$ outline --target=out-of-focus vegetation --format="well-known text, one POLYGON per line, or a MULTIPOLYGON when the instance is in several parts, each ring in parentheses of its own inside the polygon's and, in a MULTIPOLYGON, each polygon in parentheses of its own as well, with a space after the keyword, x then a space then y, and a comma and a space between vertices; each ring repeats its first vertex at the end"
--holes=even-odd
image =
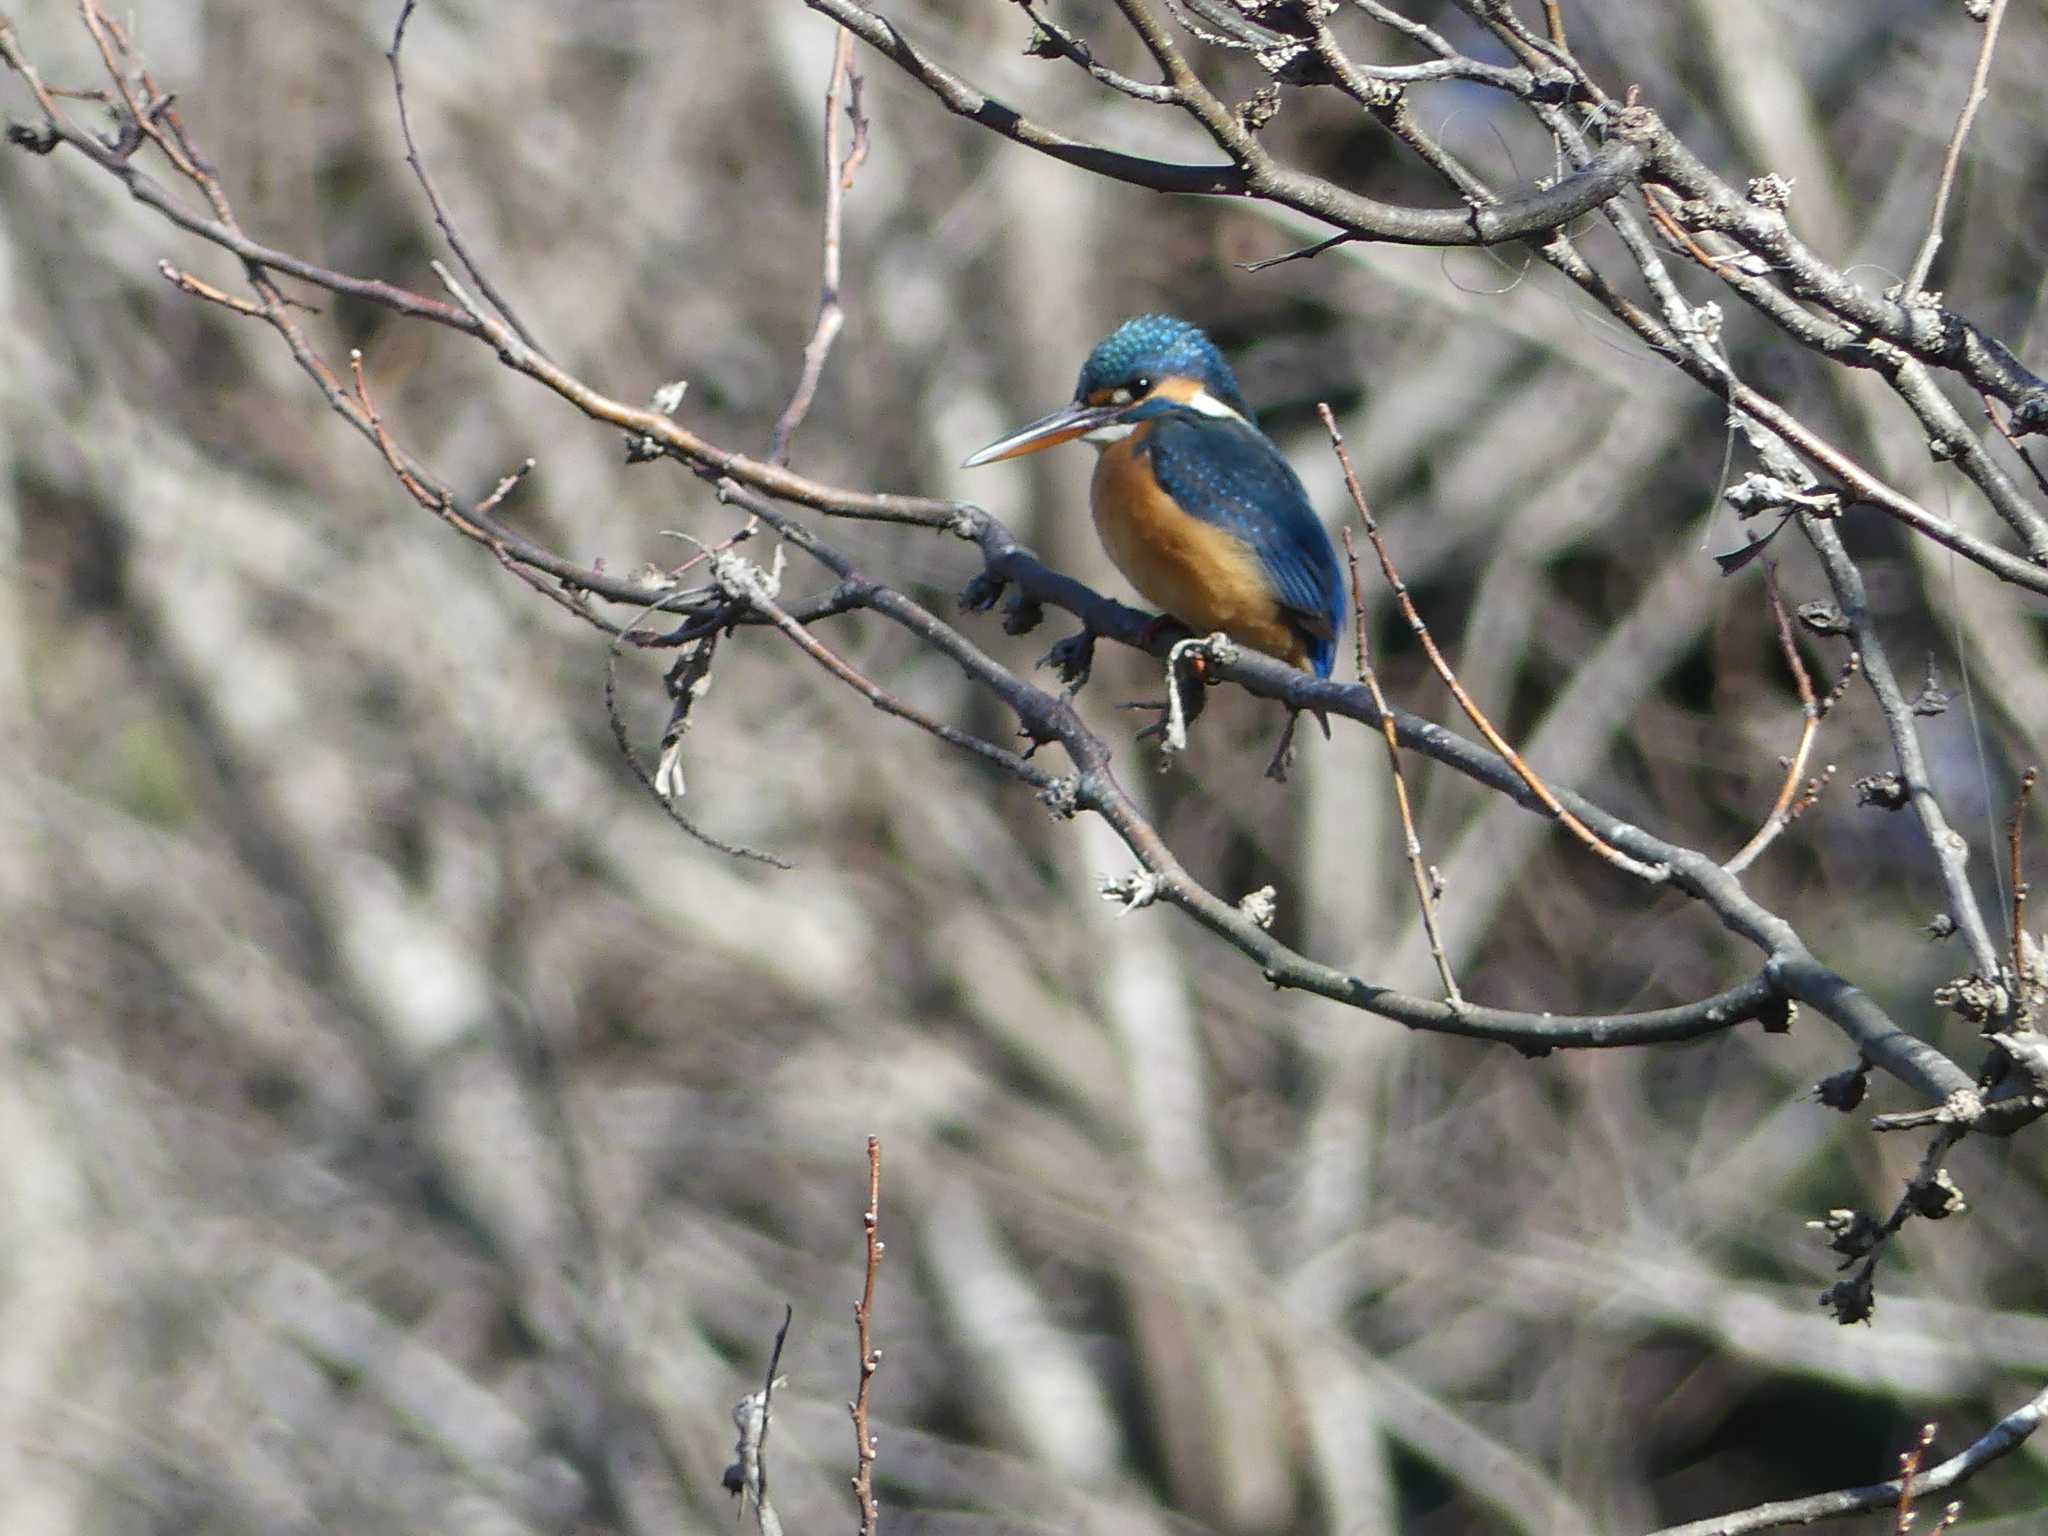
MULTIPOLYGON (((871 709, 766 631, 728 645, 685 752, 692 817, 798 863, 787 874, 724 859, 677 833, 617 760, 602 700, 605 642, 411 505, 263 327, 177 293, 158 259, 232 285, 236 265, 144 212, 74 157, 0 157, 0 681, 8 791, 0 800, 0 1530, 73 1531, 726 1530, 731 1403, 757 1386, 785 1298, 796 1307, 772 1449, 776 1502, 793 1534, 845 1526, 866 1133, 886 1149, 877 1413, 885 1531, 929 1509, 1056 1531, 1619 1532, 1886 1475, 1928 1418, 1946 1453, 2042 1385, 2048 1204, 2038 1137, 1965 1142, 1950 1164, 1972 1210, 1897 1239, 1869 1327, 1841 1328, 1814 1304, 1835 1259, 1802 1224, 1839 1205, 1888 1209, 1924 1145, 1812 1103, 1807 1086, 1853 1059, 1823 1021, 1651 1050, 1524 1059, 1268 989, 1242 958, 1162 908, 1119 919, 1094 884, 1130 864, 1115 840, 871 709)), ((1543 772, 1680 843, 1732 853, 1766 814, 1801 723, 1755 568, 1724 579, 1707 554, 1743 537, 1717 499, 1731 448, 1722 408, 1526 255, 1350 246, 1251 276, 1238 268, 1316 234, 1257 205, 1164 199, 1062 168, 962 122, 865 53, 872 150, 846 203, 846 321, 794 463, 833 483, 980 499, 1059 567, 1122 594, 1088 526, 1079 449, 963 476, 962 454, 1067 397, 1087 347, 1124 314, 1168 308, 1210 328, 1334 524, 1346 503, 1313 406, 1329 399, 1431 625, 1543 772)), ((820 102, 836 30, 796 1, 554 4, 430 5, 407 40, 407 92, 424 153, 468 241, 557 357, 623 399, 687 378, 683 417, 709 437, 759 453, 794 382, 818 287, 820 102)), ((1953 0, 1826 8, 1781 0, 1565 1, 1574 47, 1610 85, 1631 85, 1725 175, 1785 174, 1802 234, 1877 289, 1911 261, 1980 34, 1953 0)), ((402 154, 385 57, 396 7, 142 0, 130 27, 260 240, 427 291, 440 240, 402 154)), ((1232 894, 1272 883, 1289 941, 1381 983, 1433 989, 1378 739, 1356 726, 1305 739, 1294 784, 1260 777, 1279 711, 1220 689, 1185 760, 1157 775, 1118 701, 1159 694, 1156 664, 1106 645, 1081 703, 1189 868, 1232 894)), ((1421 763, 1410 769, 1460 982, 1477 1000, 1564 1013, 1651 1007, 1714 992, 1753 963, 1703 910, 1601 867, 1544 821, 1421 763)), ((363 359, 393 432, 448 479, 480 493, 529 454, 539 465, 507 515, 572 558, 669 565, 738 522, 688 475, 624 464, 619 442, 456 336, 324 296, 308 330, 363 359)), ((1962 695, 1921 730, 1987 901, 2019 766, 2041 755, 2048 676, 2035 600, 1866 513, 1846 523, 1895 662, 1962 695)), ((1927 999, 1968 962, 1918 932, 1943 899, 1918 829, 1846 789, 1893 764, 1876 708, 1853 689, 1820 738, 1839 780, 1746 879, 1908 1028, 1964 1053, 1973 1033, 1927 999)), ((1934 284, 2026 357, 2041 317, 2048 17, 2027 5, 2009 15, 1934 284)), ((891 11, 976 82, 1080 133, 1199 160, 1194 130, 1023 50, 1031 22, 995 0, 891 11)), ((1872 375, 1841 376, 1726 304, 1736 365, 1924 505, 1995 529, 1872 375)), ((1429 206, 1448 197, 1371 121, 1329 90, 1290 94, 1267 146, 1350 187, 1429 206)), ((1504 183, 1533 181, 1554 151, 1503 97, 1455 82, 1410 93, 1428 131, 1504 183)), ((940 716, 1008 728, 952 667, 872 620, 842 621, 833 642, 870 675, 940 716)), ((834 537, 941 610, 977 568, 969 547, 926 532, 839 528, 834 537)), ((52 84, 99 83, 91 41, 59 0, 12 0, 16 34, 52 84)), ((2038 1442, 1970 1485, 1965 1528, 2021 1530, 2048 1495, 2038 1442)), ((1375 594, 1385 686, 1440 719, 1443 693, 1375 594)), ((649 756, 665 716, 657 663, 627 655, 622 702, 649 756)), ((1148 65, 1104 7, 1067 6, 1118 70, 1148 65)), ((970 617, 976 640, 1024 667, 1068 621, 1023 638, 970 617)), ((1823 595, 1808 553, 1778 543, 1788 598, 1823 595)), ((1360 57, 1408 61, 1392 34, 1345 14, 1360 57)), ((1411 11, 1483 51, 1460 12, 1421 0, 1411 11)), ((1257 70, 1204 56, 1246 96, 1257 70)))

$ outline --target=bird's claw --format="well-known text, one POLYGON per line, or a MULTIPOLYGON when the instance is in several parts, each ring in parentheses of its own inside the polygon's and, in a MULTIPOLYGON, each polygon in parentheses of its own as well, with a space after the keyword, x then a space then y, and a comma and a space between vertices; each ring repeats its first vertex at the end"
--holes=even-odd
POLYGON ((1070 690, 1077 690, 1087 682, 1092 671, 1096 637, 1092 630, 1085 628, 1058 641, 1036 664, 1040 667, 1051 667, 1061 682, 1070 690))

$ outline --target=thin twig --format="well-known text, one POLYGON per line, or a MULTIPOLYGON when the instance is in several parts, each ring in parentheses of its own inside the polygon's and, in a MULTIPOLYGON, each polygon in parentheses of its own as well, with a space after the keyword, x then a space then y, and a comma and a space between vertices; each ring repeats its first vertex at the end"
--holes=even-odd
POLYGON ((868 1195, 863 1217, 865 1240, 865 1277, 862 1295, 855 1307, 859 1361, 859 1375, 856 1396, 848 1405, 857 1441, 857 1467, 850 1481, 858 1513, 860 1536, 877 1536, 878 1506, 873 1487, 873 1471, 878 1449, 869 1422, 870 1385, 882 1357, 872 1338, 872 1317, 876 1277, 886 1247, 879 1237, 880 1139, 872 1134, 867 1139, 868 1195))
POLYGON ((869 149, 869 124, 860 104, 863 81, 855 62, 853 33, 838 27, 834 60, 825 96, 824 167, 826 182, 821 286, 817 316, 812 336, 804 348, 799 383, 774 427, 767 462, 779 466, 787 463, 794 434, 811 407, 830 350, 846 319, 841 300, 841 256, 844 196, 869 149), (843 157, 839 149, 842 99, 852 136, 843 157))
POLYGON ((1902 285, 1900 295, 1908 300, 1923 286, 1940 245, 1947 205, 1957 176, 1965 141, 1978 111, 1987 95, 1986 84, 2007 0, 1992 0, 1966 97, 1949 140, 1930 216, 1929 228, 1902 285))
POLYGON ((822 642, 767 593, 749 589, 742 599, 821 666, 884 712, 901 718, 943 741, 977 755, 1041 789, 1051 788, 1055 776, 1011 751, 940 720, 879 685, 822 642))
POLYGON ((1980 391, 1979 396, 1986 419, 2026 465, 2039 489, 2048 495, 2048 475, 2043 472, 2027 448, 2012 431, 2008 424, 1999 420, 1994 410, 1991 396, 1980 391))
POLYGON ((694 839, 717 852, 787 870, 795 867, 791 862, 776 855, 743 845, 727 843, 704 830, 683 814, 659 789, 637 756, 617 701, 617 661, 623 644, 638 623, 637 619, 616 636, 607 650, 604 691, 607 716, 617 748, 632 774, 672 821, 694 839))
POLYGON ((1237 264, 1239 269, 1248 273, 1258 273, 1277 266, 1297 261, 1312 259, 1338 246, 1352 242, 1357 238, 1347 231, 1334 235, 1277 256, 1237 264))
POLYGON ((167 260, 159 260, 158 272, 183 292, 247 317, 268 319, 268 311, 264 305, 229 294, 197 277, 178 268, 167 260))
POLYGON ((1432 637, 1394 563, 1372 515, 1329 405, 1321 402, 1318 409, 1343 470, 1349 492, 1391 590, 1432 665, 1468 718, 1550 814, 1599 857, 1616 867, 1657 884, 1669 878, 1669 866, 1648 864, 1631 856, 1599 836, 1567 808, 1497 730, 1462 685, 1432 637))
POLYGON ((2012 964, 2016 982, 2015 995, 2016 1003, 2024 998, 2029 978, 2025 954, 2024 922, 2029 892, 2023 869, 2023 823, 2028 802, 2039 776, 2037 768, 2030 765, 2022 775, 2008 827, 2008 835, 2012 910, 2011 939, 2012 964))
POLYGON ((523 320, 482 270, 459 235, 436 190, 417 145, 410 119, 401 64, 401 53, 406 30, 419 0, 405 0, 395 26, 392 43, 385 55, 392 77, 397 113, 406 151, 405 158, 429 203, 435 223, 478 288, 526 345, 544 356, 546 351, 523 320))
POLYGON ((1112 70, 1098 62, 1087 43, 1038 11, 1030 0, 1019 0, 1020 7, 1043 35, 1045 43, 1027 50, 1041 55, 1058 54, 1078 65, 1099 83, 1132 98, 1154 104, 1177 105, 1181 97, 1171 86, 1146 84, 1112 70))
POLYGON ((1728 278, 1732 269, 1732 263, 1705 250, 1681 224, 1661 199, 1670 195, 1667 189, 1646 184, 1644 188, 1646 208, 1652 219, 1669 239, 1686 251, 1697 262, 1718 277, 1728 278))
POLYGON ((536 461, 530 456, 511 472, 503 476, 491 492, 482 500, 478 502, 475 510, 478 514, 486 516, 492 514, 511 492, 524 482, 536 466, 536 461))
POLYGON ((1347 526, 1342 533, 1352 597, 1355 657, 1358 674, 1369 689, 1380 714, 1380 733, 1387 749, 1405 846, 1418 899, 1427 943, 1452 1007, 1462 1009, 1463 999, 1456 982, 1441 937, 1437 921, 1437 893, 1423 860, 1422 849, 1414 821, 1393 719, 1376 674, 1370 663, 1366 612, 1352 532, 1347 526))
POLYGON ((1938 1432, 1938 1426, 1932 1422, 1927 1422, 1912 1446, 1900 1456, 1900 1478, 1901 1488, 1895 1511, 1894 1536, 1907 1536, 1913 1527, 1915 1491, 1913 1484, 1938 1432))
POLYGON ((1774 566, 1767 562, 1764 567, 1768 594, 1781 651, 1792 674, 1802 707, 1803 722, 1800 740, 1792 757, 1786 761, 1786 774, 1769 815, 1745 846, 1722 865, 1730 875, 1740 875, 1796 817, 1809 807, 1827 775, 1813 781, 1802 795, 1800 788, 1819 725, 1860 667, 1860 655, 1852 650, 1834 687, 1823 697, 1817 697, 1791 631, 1791 625, 1776 584, 1774 566))

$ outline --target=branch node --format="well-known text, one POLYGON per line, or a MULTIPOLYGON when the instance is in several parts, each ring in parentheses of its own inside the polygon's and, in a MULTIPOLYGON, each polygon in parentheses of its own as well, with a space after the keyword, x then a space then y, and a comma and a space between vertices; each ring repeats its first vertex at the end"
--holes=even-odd
POLYGON ((1270 930, 1277 914, 1277 892, 1275 887, 1269 884, 1246 894, 1237 902, 1237 910, 1260 930, 1270 930))
POLYGON ((1118 917, 1126 916, 1157 901, 1165 889, 1164 877, 1145 871, 1133 871, 1122 876, 1102 876, 1097 885, 1102 900, 1119 904, 1118 917))

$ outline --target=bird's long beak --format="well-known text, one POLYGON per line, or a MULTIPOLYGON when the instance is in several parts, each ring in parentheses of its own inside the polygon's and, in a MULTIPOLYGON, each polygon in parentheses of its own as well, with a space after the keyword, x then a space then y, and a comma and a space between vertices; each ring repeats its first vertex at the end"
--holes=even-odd
POLYGON ((1097 406, 1072 403, 989 445, 965 460, 962 467, 974 467, 1034 452, 1071 440, 1115 421, 1129 404, 1108 404, 1097 406))

